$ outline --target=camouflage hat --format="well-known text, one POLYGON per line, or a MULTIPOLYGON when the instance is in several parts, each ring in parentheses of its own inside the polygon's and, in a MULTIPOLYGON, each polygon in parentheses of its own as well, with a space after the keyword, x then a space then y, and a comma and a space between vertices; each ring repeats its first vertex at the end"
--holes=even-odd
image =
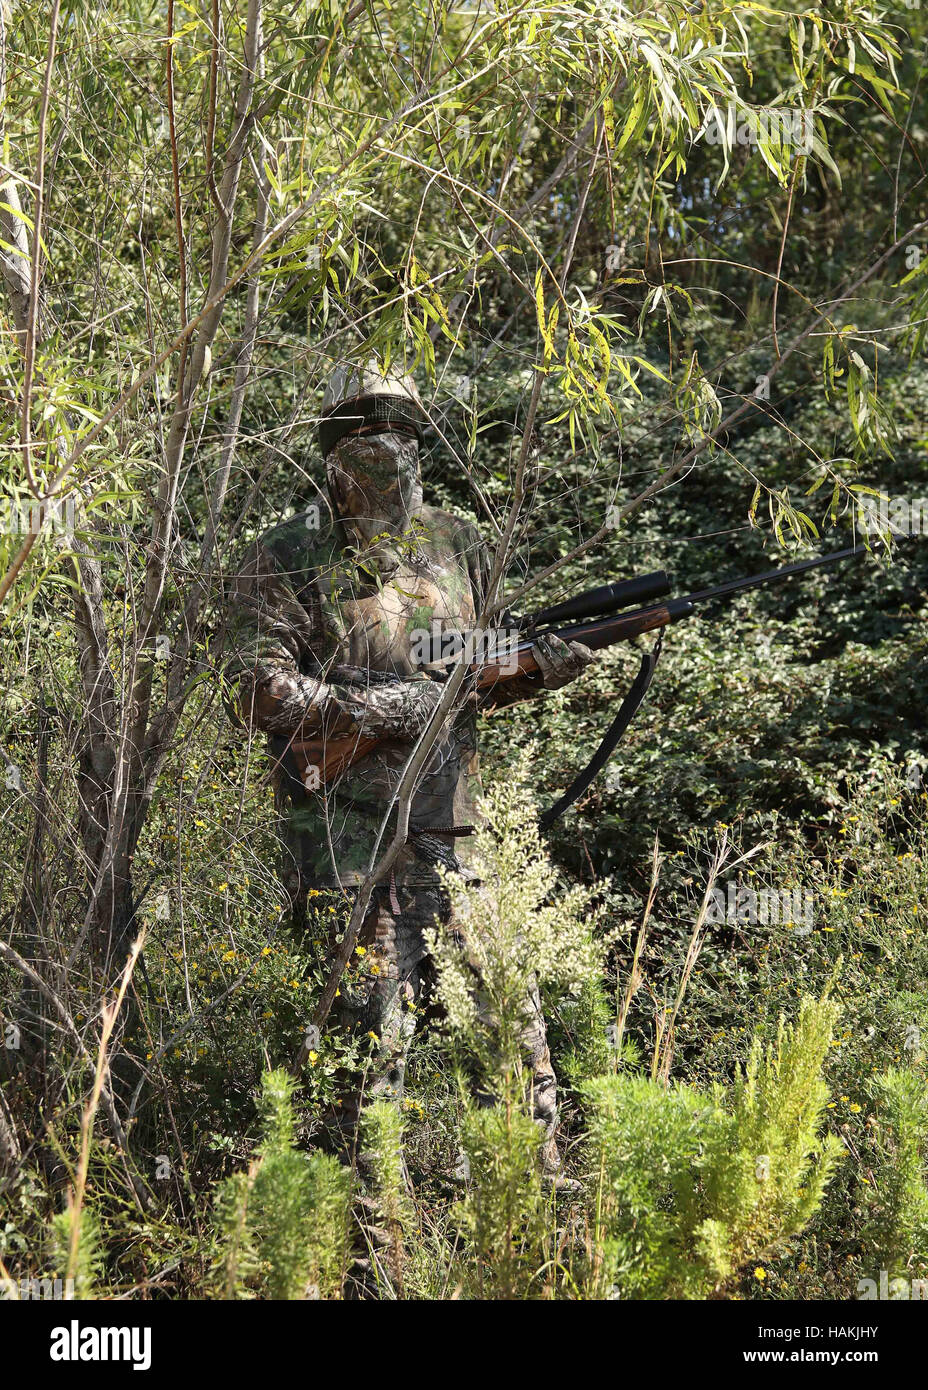
POLYGON ((425 411, 414 382, 410 376, 391 372, 386 373, 374 359, 363 365, 352 363, 340 365, 332 374, 325 388, 319 425, 319 444, 323 456, 327 456, 339 441, 347 435, 380 433, 386 429, 415 435, 421 445, 425 411))

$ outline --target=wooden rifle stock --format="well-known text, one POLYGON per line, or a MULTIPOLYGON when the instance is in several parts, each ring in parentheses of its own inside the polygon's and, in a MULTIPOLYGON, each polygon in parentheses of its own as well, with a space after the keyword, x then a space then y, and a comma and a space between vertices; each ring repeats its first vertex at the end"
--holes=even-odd
POLYGON ((513 661, 486 663, 475 672, 475 684, 477 689, 484 692, 509 679, 531 674, 539 669, 532 653, 533 643, 543 636, 555 636, 566 642, 577 641, 592 650, 599 650, 665 626, 690 612, 692 606, 682 607, 686 600, 679 600, 636 611, 615 615, 590 622, 578 623, 546 629, 519 646, 512 655, 518 660, 518 670, 513 661))
POLYGON ((354 734, 339 738, 303 740, 294 738, 288 747, 293 753, 303 786, 309 791, 318 790, 332 782, 346 769, 366 756, 382 741, 380 737, 354 734))

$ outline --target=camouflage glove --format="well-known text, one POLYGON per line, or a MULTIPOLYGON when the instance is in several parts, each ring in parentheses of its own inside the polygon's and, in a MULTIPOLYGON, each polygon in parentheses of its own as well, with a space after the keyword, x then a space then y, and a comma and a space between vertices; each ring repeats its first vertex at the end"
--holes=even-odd
POLYGON ((343 712, 363 734, 414 739, 423 732, 442 696, 442 689, 439 683, 426 679, 409 679, 371 686, 364 690, 355 690, 350 687, 340 693, 339 704, 343 712))
POLYGON ((579 642, 566 642, 560 638, 548 633, 532 644, 532 655, 538 666, 544 688, 550 690, 560 689, 575 680, 595 657, 591 650, 579 642))

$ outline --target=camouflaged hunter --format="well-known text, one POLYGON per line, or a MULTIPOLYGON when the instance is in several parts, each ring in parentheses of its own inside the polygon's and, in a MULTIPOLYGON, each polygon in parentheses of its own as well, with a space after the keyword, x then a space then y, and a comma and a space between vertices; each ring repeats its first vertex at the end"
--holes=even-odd
MULTIPOLYGON (((317 504, 261 536, 235 580, 232 599, 229 677, 236 685, 240 718, 269 735, 285 854, 284 877, 298 923, 304 919, 308 891, 358 885, 368 870, 378 830, 410 751, 440 699, 441 686, 414 663, 411 634, 420 630, 472 631, 486 592, 489 564, 486 546, 474 524, 423 503, 419 453, 424 412, 412 380, 352 366, 335 372, 324 395, 320 437, 333 513, 327 518, 317 504), (379 741, 369 754, 319 779, 319 764, 295 754, 295 742, 321 751, 368 737, 379 741)), ((422 929, 450 909, 435 867, 440 864, 471 877, 466 838, 454 833, 475 823, 480 786, 476 730, 477 708, 472 697, 449 721, 423 770, 411 805, 411 834, 387 884, 379 886, 360 938, 381 970, 358 986, 343 986, 334 1013, 337 1025, 378 1034, 383 1067, 366 1096, 402 1095, 405 1051, 415 1020, 409 1011, 429 990, 430 964, 422 929)), ((492 694, 493 709, 573 681, 591 658, 586 648, 547 637, 531 649, 540 671, 501 683, 492 694)), ((525 1045, 532 1064, 534 1113, 546 1132, 546 1166, 555 1165, 556 1088, 537 995, 527 1001, 525 1045)), ((358 1117, 356 1096, 343 1102, 344 1127, 350 1132, 358 1117)))

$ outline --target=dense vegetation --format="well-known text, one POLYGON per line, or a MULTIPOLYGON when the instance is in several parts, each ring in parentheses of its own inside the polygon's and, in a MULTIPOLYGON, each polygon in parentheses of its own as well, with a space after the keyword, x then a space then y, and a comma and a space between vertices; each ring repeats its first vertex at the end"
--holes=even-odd
POLYGON ((308 936, 290 932, 263 749, 227 720, 218 670, 222 581, 246 540, 319 494, 314 422, 327 368, 344 355, 407 359, 433 415, 424 464, 427 497, 483 524, 516 611, 613 577, 666 567, 681 594, 857 537, 862 497, 920 499, 928 480, 926 11, 835 0, 806 9, 775 3, 356 4, 198 3, 20 4, 4 9, 0 82, 0 501, 7 517, 76 505, 72 528, 6 526, 0 538, 0 1084, 0 1277, 73 1277, 80 1294, 149 1297, 856 1298, 861 1279, 928 1279, 928 744, 923 711, 927 566, 919 536, 893 537, 862 562, 714 606, 668 632, 652 692, 611 766, 541 844, 532 823, 587 759, 637 666, 638 653, 616 648, 567 691, 484 722, 488 825, 480 850, 498 908, 483 934, 500 1031, 490 1039, 468 1010, 452 941, 436 935, 445 1023, 415 1039, 403 1109, 376 1104, 365 1115, 364 1162, 349 1174, 318 1147, 319 1113, 377 1046, 323 1032, 296 1078, 288 1075, 326 974, 326 946, 346 904, 320 896, 308 936), (531 961, 538 968, 561 1091, 566 1187, 544 1187, 508 1005, 531 961), (744 889, 803 904, 797 920, 759 920, 744 889), (499 1104, 476 1110, 460 1078, 477 1068, 499 1104))

